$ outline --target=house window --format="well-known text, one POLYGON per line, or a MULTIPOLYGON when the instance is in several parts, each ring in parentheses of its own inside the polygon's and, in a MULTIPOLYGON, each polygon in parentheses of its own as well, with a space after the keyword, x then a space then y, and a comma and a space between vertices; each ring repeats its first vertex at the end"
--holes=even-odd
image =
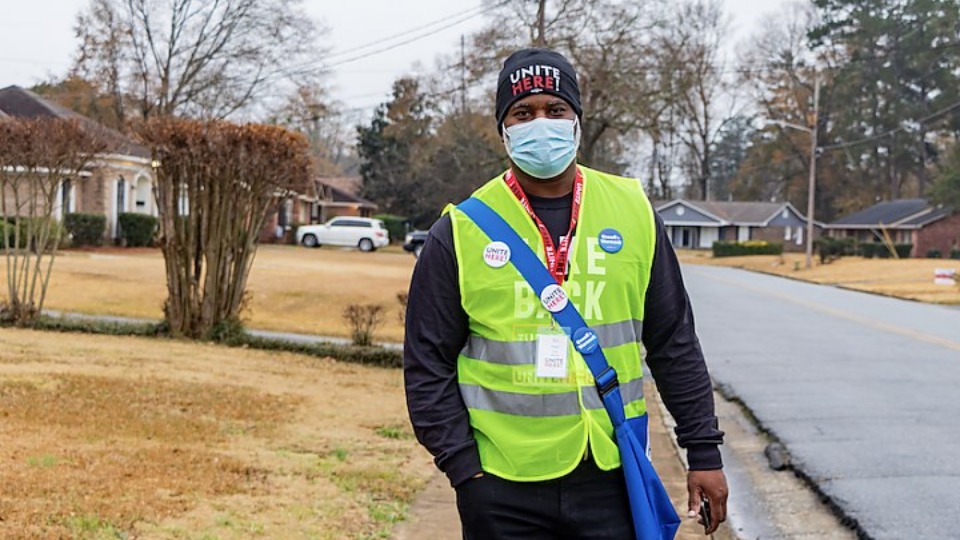
POLYGON ((62 214, 65 215, 74 211, 73 198, 73 190, 72 181, 69 179, 65 179, 61 185, 61 204, 62 214))
POLYGON ((126 212, 126 183, 124 178, 120 177, 117 182, 116 196, 116 200, 117 214, 126 212))
POLYGON ((784 240, 787 241, 791 240, 791 236, 792 230, 790 226, 786 226, 785 228, 784 226, 784 240))

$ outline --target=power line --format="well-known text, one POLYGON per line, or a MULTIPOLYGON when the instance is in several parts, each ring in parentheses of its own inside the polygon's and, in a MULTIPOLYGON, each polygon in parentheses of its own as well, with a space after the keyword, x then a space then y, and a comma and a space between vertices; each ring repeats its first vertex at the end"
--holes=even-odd
POLYGON ((327 59, 334 58, 350 54, 378 45, 418 32, 449 21, 453 17, 461 17, 476 11, 478 12, 472 15, 476 15, 484 9, 481 4, 465 11, 458 12, 405 31, 378 39, 352 48, 341 51, 335 51, 327 55, 327 59))
POLYGON ((365 53, 324 65, 321 69, 328 69, 349 63, 391 50, 437 34, 444 30, 451 28, 506 4, 510 0, 505 0, 473 14, 461 17, 454 20, 429 32, 417 35, 413 37, 388 46, 384 47, 365 53))

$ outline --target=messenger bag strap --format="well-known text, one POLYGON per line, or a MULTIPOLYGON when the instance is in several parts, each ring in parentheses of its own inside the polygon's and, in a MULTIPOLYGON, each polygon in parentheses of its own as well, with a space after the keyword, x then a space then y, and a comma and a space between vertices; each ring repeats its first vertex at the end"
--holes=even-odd
POLYGON ((556 311, 548 310, 573 343, 575 349, 580 352, 594 377, 597 389, 615 429, 625 422, 625 412, 616 371, 608 364, 596 333, 590 329, 571 301, 567 298, 564 305, 561 296, 566 294, 544 264, 529 246, 501 216, 481 200, 471 197, 456 207, 469 217, 492 241, 502 242, 510 248, 510 261, 523 277, 543 303, 557 301, 564 306, 556 311))

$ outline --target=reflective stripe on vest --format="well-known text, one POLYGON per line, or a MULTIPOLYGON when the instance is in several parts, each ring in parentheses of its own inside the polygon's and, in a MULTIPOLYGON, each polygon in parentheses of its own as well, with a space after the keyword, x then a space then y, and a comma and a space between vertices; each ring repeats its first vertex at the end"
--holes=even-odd
MULTIPOLYGON (((460 391, 465 404, 469 408, 527 417, 541 417, 581 415, 581 408, 577 391, 550 394, 530 394, 493 390, 479 386, 460 384, 460 391)), ((636 379, 619 385, 625 406, 644 398, 643 379, 636 379)), ((582 386, 581 390, 583 398, 583 408, 590 410, 604 409, 604 405, 595 386, 582 386)))
MULTIPOLYGON (((464 357, 485 362, 508 365, 533 365, 535 361, 535 355, 536 343, 532 341, 499 341, 488 339, 478 335, 471 335, 461 353, 464 357)), ((600 346, 606 349, 612 348, 631 343, 641 344, 642 329, 643 321, 633 320, 614 323, 597 325, 590 328, 599 336, 600 346)))

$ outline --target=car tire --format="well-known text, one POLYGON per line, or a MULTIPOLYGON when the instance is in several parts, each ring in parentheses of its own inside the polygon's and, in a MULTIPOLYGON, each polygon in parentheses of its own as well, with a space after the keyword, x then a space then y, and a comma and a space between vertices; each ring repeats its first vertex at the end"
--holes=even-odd
POLYGON ((362 238, 358 244, 358 248, 363 252, 371 252, 375 250, 374 244, 372 240, 367 238, 362 238))
POLYGON ((419 259, 419 257, 423 248, 423 244, 419 244, 413 248, 413 256, 414 254, 415 258, 419 259))
POLYGON ((316 236, 313 234, 307 234, 302 238, 301 242, 304 247, 310 248, 314 248, 319 247, 319 243, 316 236))

